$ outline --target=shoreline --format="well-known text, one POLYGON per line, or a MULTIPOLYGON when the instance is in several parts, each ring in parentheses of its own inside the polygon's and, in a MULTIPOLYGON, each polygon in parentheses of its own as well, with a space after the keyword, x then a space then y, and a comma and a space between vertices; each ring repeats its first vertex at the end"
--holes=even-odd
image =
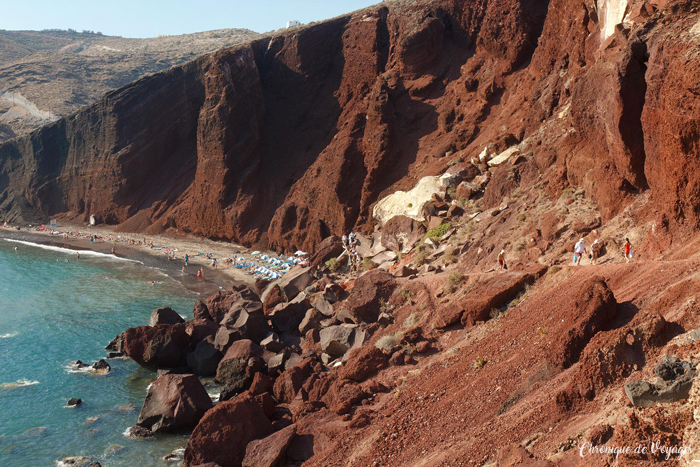
POLYGON ((140 234, 116 233, 106 227, 81 227, 73 225, 63 225, 56 228, 62 234, 51 234, 49 230, 42 231, 23 229, 17 230, 13 227, 0 227, 0 239, 24 241, 36 244, 67 249, 77 251, 93 251, 109 256, 113 248, 117 257, 138 262, 148 268, 158 269, 183 285, 187 289, 207 296, 219 290, 228 288, 235 282, 243 282, 253 287, 255 279, 232 266, 223 263, 222 258, 229 257, 233 254, 248 253, 248 249, 231 244, 192 237, 178 238, 140 234), (206 253, 212 253, 213 257, 220 259, 218 269, 211 268, 211 261, 206 258, 206 253), (196 274, 198 267, 204 267, 204 280, 197 279, 196 274), (184 254, 189 254, 189 264, 183 276, 184 254), (151 248, 136 244, 129 244, 130 240, 155 245, 151 248), (168 252, 171 248, 175 250, 175 259, 168 261, 168 252), (90 235, 98 235, 98 241, 90 242, 90 235), (69 234, 68 238, 63 237, 65 233, 69 234))

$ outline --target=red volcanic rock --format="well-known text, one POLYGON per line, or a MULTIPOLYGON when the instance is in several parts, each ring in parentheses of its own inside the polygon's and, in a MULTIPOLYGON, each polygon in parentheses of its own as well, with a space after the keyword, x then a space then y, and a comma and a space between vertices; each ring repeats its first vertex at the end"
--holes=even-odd
POLYGON ((361 382, 371 376, 378 371, 387 366, 387 356, 379 349, 373 345, 365 345, 350 352, 347 362, 342 368, 339 373, 341 377, 361 382))
POLYGON ((168 307, 163 307, 157 309, 153 311, 150 317, 149 324, 151 326, 155 326, 159 324, 169 324, 167 325, 177 324, 185 322, 185 321, 177 312, 172 309, 168 307))
POLYGON ((196 375, 203 376, 211 376, 216 374, 219 362, 222 358, 222 354, 215 348, 213 336, 209 336, 197 344, 194 351, 187 354, 186 360, 188 366, 196 375))
POLYGON ((185 330, 185 324, 170 325, 143 326, 127 329, 124 333, 124 353, 140 365, 150 368, 171 367, 178 367, 184 363, 184 353, 189 345, 190 339, 185 330))
POLYGON ((184 457, 184 465, 190 467, 210 462, 214 462, 222 467, 236 467, 241 465, 246 454, 246 446, 253 440, 267 437, 272 431, 272 426, 261 407, 249 395, 219 403, 206 413, 192 433, 186 447, 184 457))
POLYGON ((292 425, 281 430, 265 438, 252 441, 247 445, 245 458, 242 463, 242 467, 276 467, 284 458, 287 449, 296 433, 296 426, 292 425))
POLYGON ((344 250, 341 239, 340 237, 334 235, 324 239, 316 248, 316 250, 310 261, 310 268, 316 268, 332 258, 339 256, 344 250))
POLYGON ((461 321, 463 325, 467 326, 479 321, 484 321, 488 319, 491 310, 502 307, 518 296, 518 294, 524 290, 525 286, 534 282, 535 278, 530 274, 506 272, 494 275, 489 279, 480 281, 475 288, 470 291, 466 299, 460 302, 460 305, 463 310, 461 321))
POLYGON ((344 304, 346 308, 357 321, 374 322, 378 319, 380 304, 380 300, 387 300, 393 292, 395 287, 395 280, 393 275, 385 271, 375 269, 367 272, 362 275, 356 280, 353 288, 344 304))
POLYGON ((290 368, 282 373, 275 382, 274 387, 274 395, 281 403, 291 403, 294 399, 297 393, 302 387, 304 383, 311 375, 314 371, 313 359, 307 358, 297 365, 290 368))
POLYGON ((264 302, 263 307, 265 316, 269 316, 272 311, 277 305, 285 302, 286 298, 282 290, 278 285, 274 285, 269 291, 266 296, 264 302))
POLYGON ((258 343, 266 337, 270 330, 265 316, 261 310, 257 310, 253 312, 249 312, 242 308, 233 308, 221 321, 221 326, 229 330, 234 331, 234 339, 249 339, 256 343, 258 343))
POLYGON ((249 389, 249 392, 254 396, 270 392, 273 388, 274 380, 268 376, 262 373, 255 373, 253 380, 249 389))
POLYGON ((198 318, 185 322, 185 331, 190 337, 191 345, 195 346, 204 339, 211 336, 215 336, 219 328, 219 327, 213 320, 198 318))
POLYGON ((514 444, 505 447, 498 452, 498 466, 507 467, 546 467, 552 466, 556 465, 547 460, 536 458, 520 445, 514 444))
POLYGON ((196 320, 200 319, 211 320, 211 316, 205 303, 200 300, 198 300, 195 304, 193 308, 193 318, 196 320))
POLYGON ((159 377, 150 387, 147 394, 136 425, 147 428, 153 432, 162 432, 173 431, 195 427, 207 410, 211 409, 212 405, 211 399, 197 377, 193 375, 179 375, 168 374, 159 377))
POLYGON ((397 252, 404 251, 404 249, 409 249, 422 239, 426 232, 425 226, 421 223, 407 216, 396 216, 389 219, 382 230, 382 245, 388 249, 397 252))
POLYGON ((244 309, 247 311, 252 312, 262 308, 259 298, 255 293, 246 286, 235 286, 228 290, 218 292, 210 296, 206 300, 206 305, 212 318, 216 323, 220 323, 226 314, 235 309, 244 309))
POLYGON ((592 337, 598 332, 602 330, 616 318, 618 310, 617 301, 604 279, 596 276, 579 285, 578 290, 571 291, 569 303, 566 311, 562 313, 564 324, 568 329, 566 333, 561 333, 552 338, 552 349, 550 360, 553 364, 567 368, 579 360, 581 353, 592 337))

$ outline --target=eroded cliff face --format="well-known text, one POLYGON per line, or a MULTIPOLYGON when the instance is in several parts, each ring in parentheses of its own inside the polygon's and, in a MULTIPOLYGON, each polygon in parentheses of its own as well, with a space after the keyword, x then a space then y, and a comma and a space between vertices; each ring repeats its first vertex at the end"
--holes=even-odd
MULTIPOLYGON (((556 0, 388 1, 371 9, 208 55, 188 64, 143 79, 111 93, 95 105, 32 134, 0 146, 0 210, 8 220, 37 221, 54 215, 86 221, 90 215, 126 230, 156 232, 172 229, 249 244, 263 243, 278 249, 314 248, 328 234, 372 227, 371 206, 384 194, 411 187, 419 177, 443 171, 452 159, 471 160, 486 146, 514 138, 535 155, 532 164, 549 178, 548 193, 554 198, 567 186, 583 187, 595 200, 604 218, 613 217, 639 194, 649 190, 654 204, 648 215, 679 231, 698 223, 696 167, 700 136, 697 83, 700 42, 698 5, 692 1, 615 2, 556 0), (623 10, 625 22, 610 29, 610 20, 623 10)), ((493 204, 523 181, 516 181, 483 198, 493 204)))

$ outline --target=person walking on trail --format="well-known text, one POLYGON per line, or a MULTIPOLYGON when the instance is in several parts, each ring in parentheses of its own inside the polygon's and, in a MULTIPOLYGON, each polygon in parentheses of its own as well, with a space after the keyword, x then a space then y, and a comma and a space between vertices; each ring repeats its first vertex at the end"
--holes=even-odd
POLYGON ((624 253, 627 264, 628 263, 630 262, 630 258, 632 257, 631 244, 628 238, 626 238, 626 241, 624 245, 624 253))
POLYGON ((498 270, 500 271, 507 270, 507 265, 505 261, 505 249, 502 249, 499 254, 498 257, 498 270))
POLYGON ((187 254, 185 254, 184 260, 185 266, 188 266, 189 260, 189 255, 187 254))
POLYGON ((576 264, 580 265, 582 257, 586 250, 585 247, 585 243, 583 238, 580 238, 578 242, 576 243, 575 247, 574 264, 576 264))
POLYGON ((596 239, 592 245, 591 248, 591 264, 595 265, 600 254, 600 243, 599 239, 596 239))

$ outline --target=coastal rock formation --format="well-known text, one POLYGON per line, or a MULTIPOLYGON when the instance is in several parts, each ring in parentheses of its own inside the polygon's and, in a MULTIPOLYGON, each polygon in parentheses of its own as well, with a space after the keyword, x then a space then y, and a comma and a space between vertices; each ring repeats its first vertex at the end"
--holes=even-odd
POLYGON ((219 403, 206 413, 192 433, 186 447, 184 459, 184 465, 189 467, 209 463, 214 463, 222 467, 236 467, 241 465, 246 455, 246 447, 250 441, 268 436, 272 431, 272 426, 261 407, 250 397, 242 396, 235 399, 219 403))
POLYGON ((124 333, 124 353, 141 365, 150 368, 167 368, 178 367, 184 363, 185 353, 189 345, 190 339, 185 330, 185 324, 168 325, 163 324, 155 326, 142 326, 127 329, 124 333))
POLYGON ((155 433, 180 430, 195 427, 203 416, 212 406, 211 399, 197 377, 193 375, 174 375, 170 374, 159 377, 149 388, 137 422, 138 426, 146 428, 155 433))

